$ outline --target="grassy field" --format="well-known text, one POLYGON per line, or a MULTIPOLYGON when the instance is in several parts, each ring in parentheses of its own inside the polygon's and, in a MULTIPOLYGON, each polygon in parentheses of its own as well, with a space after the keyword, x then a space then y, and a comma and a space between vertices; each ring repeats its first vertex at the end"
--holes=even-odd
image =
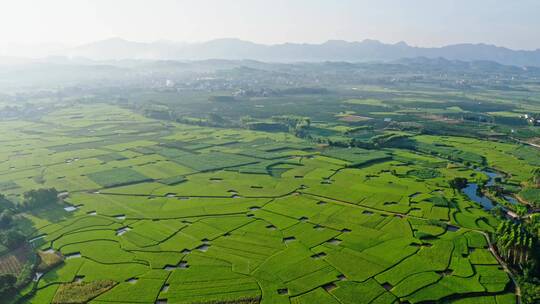
MULTIPOLYGON (((47 212, 24 215, 34 228, 30 236, 45 236, 36 247, 61 253, 65 262, 48 271, 32 285, 33 294, 26 303, 216 303, 380 303, 452 301, 456 303, 515 303, 510 279, 487 249, 487 244, 481 232, 493 231, 499 220, 451 188, 448 182, 456 176, 479 182, 487 180, 486 176, 457 161, 469 162, 494 168, 508 174, 510 181, 518 183, 528 179, 534 165, 527 160, 527 152, 516 152, 516 145, 453 137, 416 136, 415 140, 422 145, 416 150, 395 148, 375 150, 329 147, 313 144, 288 134, 231 129, 216 129, 155 121, 123 109, 107 105, 75 105, 51 113, 37 121, 0 122, 0 155, 9 162, 0 162, 0 189, 9 199, 20 203, 26 190, 50 187, 69 194, 64 203, 47 212), (67 204, 77 207, 73 212, 63 211, 67 204), (447 154, 451 148, 462 152, 458 155, 447 154)), ((351 104, 383 106, 381 101, 372 99, 346 101, 351 104)))

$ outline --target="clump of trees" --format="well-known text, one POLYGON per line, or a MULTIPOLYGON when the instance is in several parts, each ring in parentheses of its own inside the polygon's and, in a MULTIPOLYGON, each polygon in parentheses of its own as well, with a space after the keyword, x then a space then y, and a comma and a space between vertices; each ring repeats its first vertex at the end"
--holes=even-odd
POLYGON ((294 115, 284 115, 280 116, 274 116, 272 117, 272 121, 283 124, 284 125, 288 127, 290 133, 296 134, 299 133, 303 132, 304 128, 309 128, 311 124, 311 121, 309 117, 298 116, 294 115))
POLYGON ((521 303, 526 304, 536 304, 540 302, 540 280, 536 279, 537 280, 532 281, 522 278, 519 279, 519 283, 521 290, 521 303))
POLYGON ((25 210, 32 209, 53 203, 56 203, 58 200, 58 191, 54 188, 45 188, 43 189, 31 190, 24 193, 24 199, 20 207, 25 210))
POLYGON ((3 230, 0 231, 0 244, 8 249, 15 249, 22 245, 25 241, 26 239, 24 235, 15 227, 10 227, 9 229, 3 230))
POLYGON ((0 229, 4 229, 8 228, 13 221, 13 213, 11 210, 5 209, 0 214, 0 229))
MULTIPOLYGON (((31 190, 24 193, 22 202, 17 206, 7 199, 4 195, 0 194, 0 255, 20 248, 26 245, 26 237, 21 229, 20 216, 16 213, 22 212, 49 205, 55 204, 58 200, 58 191, 54 188, 41 189, 31 190)), ((28 260, 18 275, 10 274, 0 274, 0 302, 3 303, 17 294, 17 290, 23 286, 31 279, 34 268, 35 259, 33 258, 28 260)))
POLYGON ((243 125, 246 129, 253 130, 263 131, 270 132, 287 132, 290 130, 284 125, 279 123, 267 122, 248 122, 250 123, 246 123, 243 125))
POLYGON ((13 296, 16 292, 16 286, 17 279, 14 275, 10 274, 0 274, 0 299, 7 299, 13 296))
POLYGON ((0 194, 0 198, 3 202, 0 207, 0 254, 2 253, 2 249, 5 251, 17 248, 25 241, 25 237, 14 225, 14 212, 7 206, 14 206, 4 195, 0 194))
POLYGON ((261 120, 247 116, 242 117, 240 120, 241 127, 252 130, 255 130, 271 132, 288 132, 293 134, 299 137, 304 137, 305 131, 309 127, 311 123, 310 118, 306 117, 291 115, 283 115, 281 116, 274 116, 269 120, 261 120))
POLYGON ((466 187, 468 183, 468 182, 467 178, 461 177, 456 177, 449 181, 449 185, 454 191, 456 190, 460 190, 466 187))
POLYGON ((5 195, 1 194, 0 195, 0 211, 7 209, 14 208, 14 204, 9 200, 7 199, 5 195))
POLYGON ((0 194, 0 200, 5 201, 0 207, 0 248, 3 248, 8 251, 18 248, 23 245, 26 239, 17 222, 17 212, 22 211, 31 210, 43 206, 49 205, 57 202, 58 198, 57 197, 58 193, 56 189, 52 188, 44 189, 31 190, 24 193, 24 201, 17 207, 12 203, 8 201, 6 197, 0 194))
POLYGON ((405 147, 412 146, 414 142, 409 139, 410 135, 404 134, 387 133, 375 136, 370 139, 371 144, 375 147, 405 147))
POLYGON ((173 112, 165 105, 154 103, 150 103, 152 104, 145 104, 140 110, 144 116, 156 119, 166 120, 170 120, 173 119, 173 112))

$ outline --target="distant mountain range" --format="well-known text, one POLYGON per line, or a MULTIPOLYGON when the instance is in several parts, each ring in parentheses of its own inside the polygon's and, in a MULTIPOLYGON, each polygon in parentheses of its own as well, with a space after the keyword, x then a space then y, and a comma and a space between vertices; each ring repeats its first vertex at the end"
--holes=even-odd
POLYGON ((270 45, 265 45, 237 39, 219 39, 198 43, 179 43, 167 41, 160 41, 149 43, 134 42, 118 38, 112 38, 95 42, 66 50, 60 54, 73 57, 81 57, 98 60, 139 59, 166 60, 196 60, 215 59, 238 60, 248 59, 269 62, 310 62, 333 61, 361 62, 372 61, 392 61, 404 58, 414 58, 418 57, 433 58, 444 58, 450 60, 473 61, 492 61, 507 65, 526 66, 540 66, 540 49, 532 51, 522 50, 516 50, 484 44, 459 44, 433 48, 415 47, 402 42, 394 44, 387 44, 374 40, 364 40, 360 42, 350 42, 339 40, 332 40, 321 44, 289 43, 270 45))

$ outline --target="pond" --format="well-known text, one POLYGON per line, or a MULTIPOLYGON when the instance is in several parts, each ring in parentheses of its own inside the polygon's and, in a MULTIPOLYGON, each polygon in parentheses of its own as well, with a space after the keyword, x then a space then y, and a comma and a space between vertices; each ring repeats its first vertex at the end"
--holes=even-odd
MULTIPOLYGON (((478 184, 474 183, 469 183, 466 187, 461 190, 471 200, 476 202, 482 206, 486 210, 491 210, 495 205, 492 200, 485 196, 478 195, 478 184)), ((487 181, 486 186, 495 186, 495 179, 502 176, 497 173, 489 171, 479 171, 489 177, 488 183, 487 181)), ((516 199, 510 196, 504 196, 504 199, 511 204, 516 204, 518 203, 516 199)), ((505 212, 507 208, 502 207, 505 212)))
POLYGON ((476 202, 481 205, 486 210, 491 210, 494 206, 493 202, 488 198, 484 196, 479 196, 478 193, 478 185, 475 183, 469 183, 466 187, 462 189, 463 193, 471 200, 476 202))

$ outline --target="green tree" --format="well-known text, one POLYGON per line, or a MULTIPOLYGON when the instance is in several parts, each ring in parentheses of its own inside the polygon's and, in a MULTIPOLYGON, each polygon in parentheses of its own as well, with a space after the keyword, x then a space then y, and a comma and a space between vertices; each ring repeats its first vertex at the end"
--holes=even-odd
POLYGON ((3 245, 10 249, 14 249, 18 247, 24 243, 25 241, 25 236, 19 231, 13 228, 3 232, 0 236, 0 240, 2 244, 3 245))
POLYGON ((15 276, 11 274, 0 274, 0 299, 5 300, 6 300, 14 294, 16 290, 15 285, 17 280, 15 276))
POLYGON ((521 216, 525 216, 528 212, 528 210, 526 206, 524 205, 516 205, 515 208, 516 213, 521 216))
POLYGON ((533 175, 532 180, 536 187, 540 187, 540 168, 535 168, 532 172, 533 175))
POLYGON ((5 229, 9 227, 13 220, 12 212, 9 210, 5 210, 0 213, 0 229, 5 229))
POLYGON ((41 206, 46 205, 57 202, 58 198, 57 199, 58 193, 55 188, 49 188, 47 189, 43 189, 31 190, 24 193, 23 208, 28 209, 33 209, 41 206))
POLYGON ((535 237, 521 224, 516 224, 509 221, 504 221, 497 227, 495 238, 495 242, 501 256, 508 262, 522 267, 527 264, 535 247, 536 241, 535 237))
POLYGON ((13 208, 14 206, 14 205, 11 201, 7 199, 5 195, 1 194, 0 195, 0 211, 4 209, 13 208))
POLYGON ((466 178, 460 177, 456 177, 449 181, 449 185, 454 191, 456 190, 460 190, 466 187, 468 183, 468 181, 466 178))
POLYGON ((535 304, 540 303, 540 282, 537 280, 531 282, 527 280, 520 280, 519 284, 521 288, 521 300, 523 304, 535 304))

